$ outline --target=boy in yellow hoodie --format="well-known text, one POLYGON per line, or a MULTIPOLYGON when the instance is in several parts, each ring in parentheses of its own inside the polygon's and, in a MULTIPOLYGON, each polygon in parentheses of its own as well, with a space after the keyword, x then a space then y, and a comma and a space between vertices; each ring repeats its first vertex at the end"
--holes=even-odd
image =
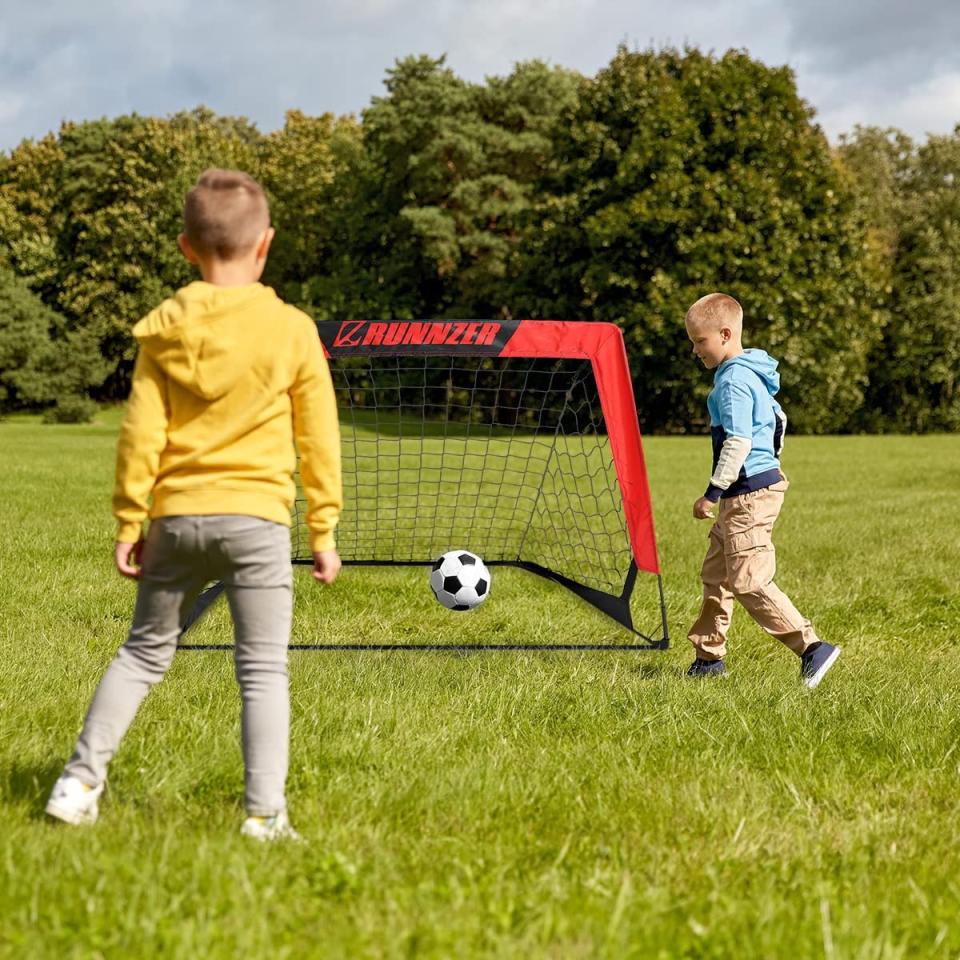
POLYGON ((118 572, 139 582, 131 632, 98 685, 75 751, 48 799, 47 813, 72 824, 94 823, 109 763, 145 695, 172 663, 183 621, 207 581, 223 580, 235 629, 237 677, 241 688, 246 818, 241 832, 262 840, 296 836, 287 818, 285 795, 289 726, 287 659, 292 607, 290 514, 295 494, 296 441, 317 581, 332 584, 341 568, 333 537, 342 502, 338 419, 330 375, 313 321, 259 283, 273 236, 265 194, 257 181, 239 171, 207 170, 187 196, 179 247, 204 278, 183 288, 140 321, 132 330, 139 345, 130 398, 119 441, 113 509, 118 525, 115 559, 118 572), (143 523, 149 514, 149 531, 143 540, 143 523))

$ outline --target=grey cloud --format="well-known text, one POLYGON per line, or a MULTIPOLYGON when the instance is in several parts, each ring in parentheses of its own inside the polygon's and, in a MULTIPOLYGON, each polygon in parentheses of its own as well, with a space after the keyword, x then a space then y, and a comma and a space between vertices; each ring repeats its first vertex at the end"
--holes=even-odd
POLYGON ((26 97, 19 110, 0 124, 0 146, 11 148, 22 136, 37 136, 57 127, 62 118, 79 119, 130 112, 166 114, 204 102, 218 111, 248 115, 270 129, 281 124, 285 108, 346 111, 363 105, 379 84, 383 67, 378 58, 359 59, 356 46, 340 34, 353 32, 349 25, 331 29, 337 18, 325 19, 315 6, 302 3, 302 16, 289 20, 264 3, 211 0, 188 14, 174 6, 161 16, 157 4, 149 15, 131 6, 97 3, 82 6, 52 0, 39 12, 22 6, 7 22, 0 44, 0 105, 26 97))
MULTIPOLYGON (((909 10, 875 0, 854 3, 787 0, 542 0, 284 0, 271 4, 260 0, 164 0, 90 0, 83 4, 59 0, 18 4, 6 0, 0 31, 0 149, 57 128, 62 119, 81 119, 132 112, 164 115, 204 103, 218 112, 245 115, 267 131, 282 125, 284 110, 297 107, 311 113, 360 111, 382 90, 383 75, 397 57, 413 53, 448 54, 451 68, 469 79, 507 72, 515 61, 537 57, 591 74, 608 62, 620 41, 634 46, 691 44, 721 52, 730 47, 744 48, 769 63, 794 65, 801 92, 831 118, 847 117, 849 104, 863 110, 862 123, 882 122, 884 108, 931 77, 934 62, 941 71, 950 66, 957 16, 952 5, 920 0, 909 10)), ((942 129, 954 124, 945 114, 942 129)))
POLYGON ((948 133, 960 119, 960 106, 955 93, 960 64, 955 45, 960 34, 960 6, 951 0, 914 0, 911 4, 878 0, 861 0, 855 3, 819 0, 802 3, 781 2, 789 24, 788 40, 791 57, 796 66, 800 89, 817 107, 828 134, 835 136, 857 124, 899 127, 918 139, 931 132, 948 133))
POLYGON ((955 0, 914 0, 910 3, 887 0, 859 0, 845 3, 840 0, 809 0, 809 2, 782 4, 791 26, 791 43, 812 66, 837 74, 852 73, 877 67, 881 73, 897 73, 904 69, 922 73, 919 67, 950 63, 960 65, 956 51, 960 28, 960 7, 955 0))
POLYGON ((207 0, 203 4, 93 1, 80 5, 61 0, 47 0, 44 4, 20 5, 7 20, 8 44, 0 43, 0 147, 11 147, 23 136, 37 136, 57 126, 62 118, 80 119, 131 112, 166 114, 203 102, 219 112, 248 115, 265 130, 280 126, 286 108, 295 107, 311 112, 361 111, 381 91, 384 74, 397 57, 413 53, 448 54, 451 67, 471 80, 509 71, 515 61, 537 57, 592 74, 609 60, 620 41, 632 44, 702 42, 691 27, 707 31, 712 46, 742 45, 736 27, 770 6, 767 0, 752 0, 727 8, 699 0, 680 0, 668 5, 647 0, 425 0, 287 0, 271 5, 258 0, 207 0), (17 111, 15 95, 27 93, 30 105, 17 111), (10 106, 3 121, 4 94, 10 106))

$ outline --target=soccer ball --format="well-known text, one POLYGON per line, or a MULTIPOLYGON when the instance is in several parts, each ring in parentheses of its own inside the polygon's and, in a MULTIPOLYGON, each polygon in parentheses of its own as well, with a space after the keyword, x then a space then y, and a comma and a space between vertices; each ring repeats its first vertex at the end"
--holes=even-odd
POLYGON ((430 576, 430 584, 436 598, 444 607, 458 611, 467 611, 479 605, 489 595, 491 582, 490 573, 480 557, 465 550, 454 550, 444 554, 434 562, 430 576))

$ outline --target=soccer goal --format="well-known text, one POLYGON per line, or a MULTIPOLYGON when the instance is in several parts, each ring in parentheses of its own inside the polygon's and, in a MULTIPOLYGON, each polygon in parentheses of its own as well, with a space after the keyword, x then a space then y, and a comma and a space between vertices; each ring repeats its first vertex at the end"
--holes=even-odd
MULTIPOLYGON (((341 419, 344 508, 336 536, 343 565, 427 566, 449 549, 465 549, 481 556, 489 567, 518 567, 573 592, 631 633, 630 641, 600 644, 562 643, 546 645, 549 649, 663 649, 669 640, 649 489, 633 392, 620 328, 604 322, 519 321, 317 322, 318 331, 330 364, 341 419), (631 605, 640 577, 654 592, 655 625, 635 624, 631 605)), ((298 495, 293 520, 293 564, 312 564, 303 498, 298 495)), ((202 596, 185 629, 194 622, 219 592, 216 585, 202 596)), ((365 649, 411 648, 411 644, 354 644, 365 649)), ((530 648, 523 644, 489 644, 482 647, 530 648)))

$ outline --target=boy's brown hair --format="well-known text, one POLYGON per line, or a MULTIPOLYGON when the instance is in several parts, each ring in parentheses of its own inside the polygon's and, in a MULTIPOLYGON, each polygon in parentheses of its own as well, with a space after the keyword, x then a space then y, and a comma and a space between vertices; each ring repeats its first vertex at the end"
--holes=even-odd
POLYGON ((232 260, 248 252, 261 234, 270 224, 268 201, 261 185, 250 175, 241 171, 212 168, 204 171, 186 197, 184 211, 184 231, 192 249, 201 256, 214 256, 221 260, 232 260))
POLYGON ((701 325, 713 329, 718 329, 723 326, 728 326, 737 333, 742 329, 743 312, 740 303, 729 295, 717 291, 706 295, 697 300, 688 310, 685 319, 687 324, 701 325))

